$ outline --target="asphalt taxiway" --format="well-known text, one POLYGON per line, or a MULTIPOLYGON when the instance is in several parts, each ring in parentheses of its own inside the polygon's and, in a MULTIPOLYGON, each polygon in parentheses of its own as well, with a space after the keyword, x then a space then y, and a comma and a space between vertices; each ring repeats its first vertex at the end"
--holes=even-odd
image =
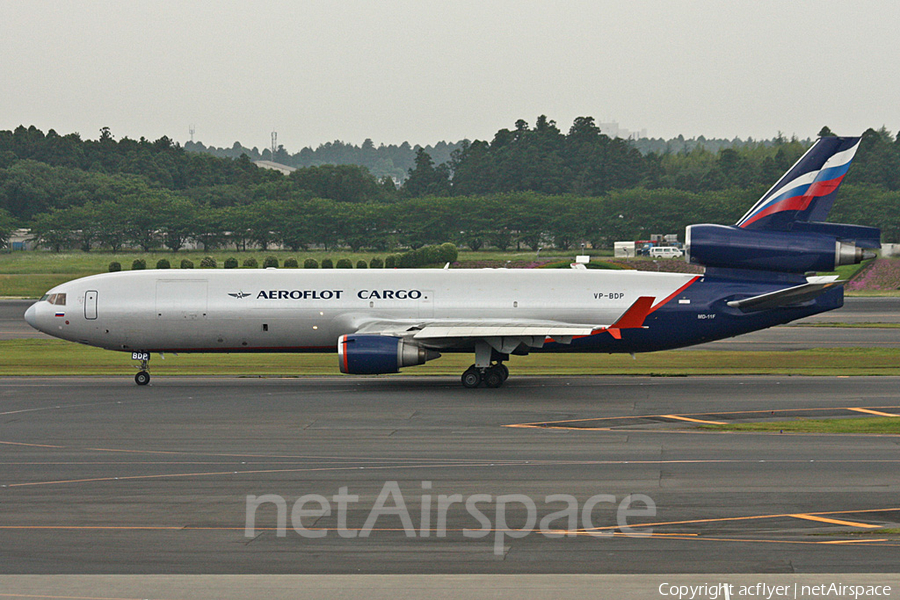
POLYGON ((709 433, 693 428, 704 422, 788 417, 790 410, 807 409, 806 416, 900 414, 900 378, 733 377, 729 378, 511 378, 503 388, 466 390, 453 378, 186 379, 157 377, 144 389, 125 378, 19 378, 0 380, 0 574, 501 574, 892 573, 900 562, 900 535, 879 530, 900 528, 900 436, 709 433), (266 502, 248 520, 248 506, 264 497, 266 502), (630 495, 632 513, 616 511, 630 495))
MULTIPOLYGON (((363 590, 369 597, 482 597, 488 588, 495 597, 579 597, 602 590, 620 598, 655 597, 662 583, 698 584, 708 580, 754 583, 757 573, 771 583, 826 582, 900 583, 895 571, 900 559, 900 497, 900 437, 713 433, 692 429, 704 422, 900 414, 900 378, 733 377, 729 378, 513 378, 500 390, 463 390, 456 378, 377 378, 241 379, 155 378, 149 387, 138 388, 127 378, 19 378, 0 380, 0 588, 2 597, 151 597, 246 597, 250 589, 268 597, 318 597, 363 590), (645 502, 619 524, 616 506, 629 496, 651 500, 654 515, 645 502), (248 497, 273 499, 255 511, 252 531, 247 526, 248 497), (380 500, 388 499, 366 536, 361 535, 380 500), (542 524, 568 504, 573 501, 576 511, 542 524), (338 499, 356 496, 341 518, 338 499), (326 501, 330 514, 303 513, 326 501)), ((781 327, 697 347, 726 350, 788 350, 812 347, 900 347, 897 328, 781 327)), ((806 319, 806 323, 899 323, 897 298, 851 298, 842 310, 806 319)), ((0 339, 41 338, 20 317, 31 301, 0 301, 0 339)))

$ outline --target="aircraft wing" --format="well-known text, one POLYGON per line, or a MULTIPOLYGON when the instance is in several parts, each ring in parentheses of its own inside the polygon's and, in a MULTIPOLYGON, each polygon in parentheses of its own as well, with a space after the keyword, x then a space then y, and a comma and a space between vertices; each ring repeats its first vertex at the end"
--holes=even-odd
POLYGON ((375 320, 364 323, 357 329, 356 334, 370 334, 402 337, 421 342, 428 346, 445 347, 463 344, 468 341, 483 340, 499 351, 508 353, 522 345, 539 349, 547 340, 567 344, 576 338, 608 332, 617 339, 621 339, 620 329, 641 328, 655 298, 647 296, 639 298, 611 324, 592 324, 542 320, 502 319, 478 319, 462 320, 444 319, 412 320, 375 320))

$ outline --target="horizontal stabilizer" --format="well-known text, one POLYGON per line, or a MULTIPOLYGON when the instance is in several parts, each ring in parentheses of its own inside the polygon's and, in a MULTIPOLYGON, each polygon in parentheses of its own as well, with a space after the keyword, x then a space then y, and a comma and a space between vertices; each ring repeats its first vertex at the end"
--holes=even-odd
POLYGON ((808 283, 745 299, 727 302, 728 307, 737 308, 745 312, 767 310, 804 302, 811 300, 833 287, 845 282, 837 280, 837 276, 828 276, 824 277, 810 277, 808 283))

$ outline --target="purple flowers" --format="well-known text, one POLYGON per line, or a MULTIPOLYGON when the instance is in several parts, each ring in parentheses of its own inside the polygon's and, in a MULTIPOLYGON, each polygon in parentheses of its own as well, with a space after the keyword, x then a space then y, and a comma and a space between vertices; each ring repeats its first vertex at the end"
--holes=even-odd
POLYGON ((900 259, 876 259, 846 285, 846 289, 850 291, 873 290, 895 290, 900 289, 900 259))
POLYGON ((690 264, 682 259, 660 259, 652 260, 640 258, 634 259, 612 259, 607 262, 621 265, 626 268, 641 271, 652 271, 676 273, 697 274, 702 274, 706 269, 699 265, 690 264))

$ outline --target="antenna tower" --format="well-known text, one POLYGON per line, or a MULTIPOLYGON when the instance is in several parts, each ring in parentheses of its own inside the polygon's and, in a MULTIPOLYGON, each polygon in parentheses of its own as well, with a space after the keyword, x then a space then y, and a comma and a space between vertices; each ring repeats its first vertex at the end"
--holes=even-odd
POLYGON ((271 134, 271 147, 272 159, 274 162, 277 149, 277 132, 273 131, 271 134))
POLYGON ((194 142, 195 126, 190 124, 189 128, 190 140, 192 144, 194 142))

